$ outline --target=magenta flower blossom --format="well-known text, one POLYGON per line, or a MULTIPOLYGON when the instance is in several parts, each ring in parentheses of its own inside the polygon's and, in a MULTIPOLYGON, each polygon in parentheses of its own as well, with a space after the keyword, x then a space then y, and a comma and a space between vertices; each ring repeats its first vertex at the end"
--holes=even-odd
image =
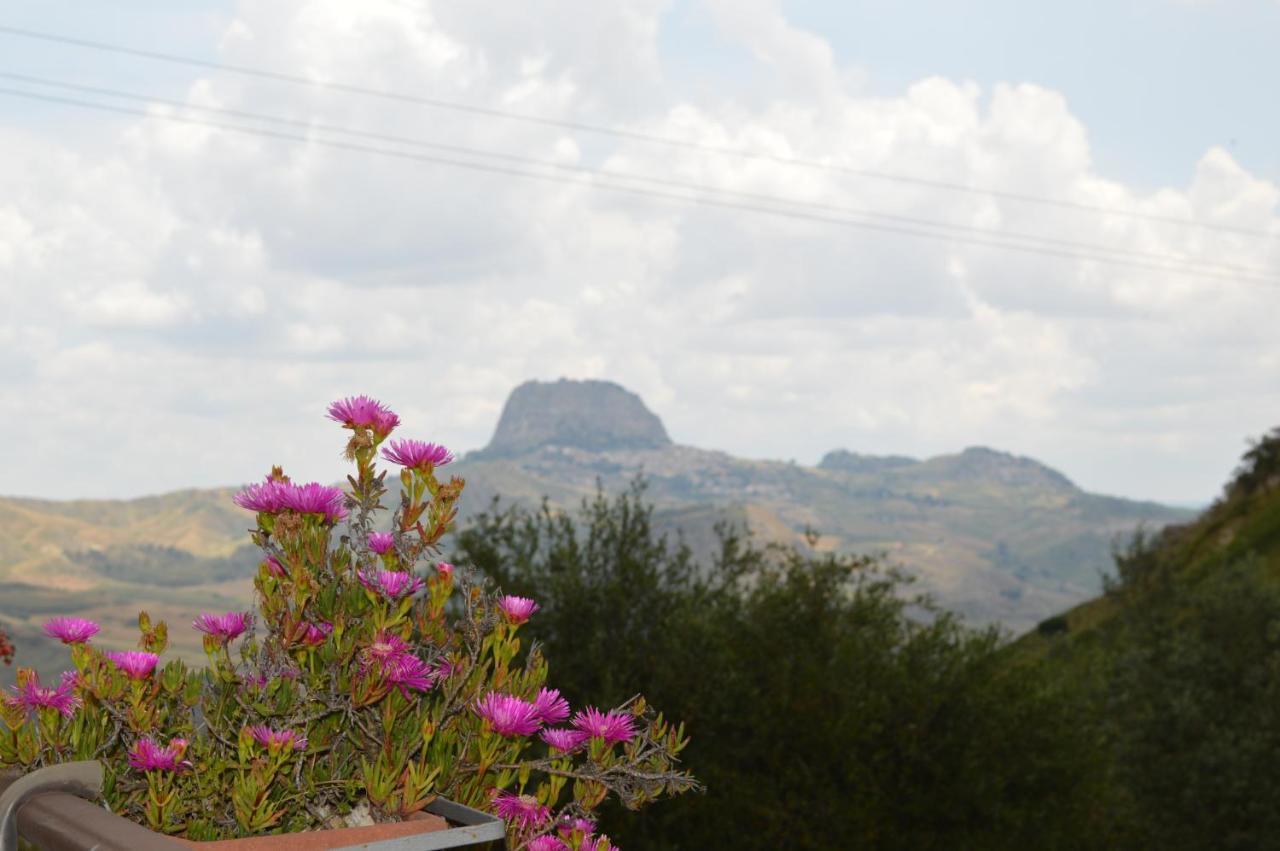
POLYGON ((541 724, 538 710, 534 705, 514 696, 493 692, 489 692, 472 707, 476 714, 490 723, 495 731, 504 736, 528 736, 536 732, 541 724))
POLYGON ((437 663, 433 673, 435 682, 438 683, 451 677, 457 668, 446 658, 441 658, 437 663))
POLYGON ((302 486, 289 484, 281 492, 281 507, 302 514, 320 514, 330 524, 336 523, 346 518, 348 513, 345 503, 345 495, 341 489, 313 482, 302 486))
POLYGON ((414 654, 409 645, 398 636, 388 633, 378 633, 371 644, 361 651, 360 674, 367 674, 373 671, 382 676, 386 682, 397 687, 405 698, 409 700, 409 691, 428 691, 435 683, 438 673, 414 654))
POLYGON ((129 752, 129 765, 135 769, 146 772, 153 771, 165 771, 172 772, 191 767, 191 762, 182 759, 189 743, 183 738, 172 738, 167 746, 162 746, 152 737, 144 737, 136 742, 129 752))
POLYGON ((404 654, 393 661, 382 670, 387 682, 397 687, 405 698, 409 699, 409 690, 425 692, 435 684, 436 673, 430 666, 412 654, 404 654))
POLYGON ((328 417, 348 428, 368 427, 384 438, 401 423, 399 417, 382 403, 367 396, 362 395, 338 400, 330 404, 328 411, 328 417))
POLYGON ((361 651, 362 665, 362 672, 374 667, 384 667, 411 652, 409 645, 397 635, 380 631, 369 645, 361 651))
POLYGON ((421 578, 405 572, 379 570, 375 571, 360 571, 358 575, 359 580, 364 587, 389 599, 396 600, 415 593, 422 589, 425 583, 421 578))
POLYGON ((244 676, 241 678, 240 689, 242 693, 250 691, 259 691, 265 688, 271 680, 263 673, 257 673, 244 676))
POLYGON ((596 825, 591 819, 580 818, 565 818, 557 827, 557 831, 561 837, 566 839, 570 838, 575 831, 580 832, 585 838, 594 832, 596 825))
POLYGON ((284 578, 287 574, 287 570, 274 556, 268 555, 264 561, 270 574, 277 578, 284 578))
POLYGON ((533 613, 539 610, 540 606, 533 599, 511 595, 505 595, 498 600, 499 607, 503 612, 507 620, 512 624, 517 625, 525 623, 533 613))
POLYGON ((244 632, 248 625, 248 612, 229 612, 219 615, 208 613, 202 613, 193 623, 193 627, 197 630, 220 639, 224 643, 234 640, 244 632))
POLYGON ((569 705, 566 699, 562 697, 559 691, 555 689, 542 688, 533 702, 539 713, 541 721, 545 724, 552 724, 561 722, 568 718, 570 713, 569 705))
POLYGON ((555 749, 566 753, 575 750, 587 741, 591 737, 586 733, 578 729, 564 728, 549 728, 541 731, 540 736, 542 740, 555 749))
POLYGON ((299 640, 305 645, 316 646, 322 644, 333 631, 333 624, 324 621, 307 625, 306 629, 299 640))
POLYGON ((300 750, 306 749, 307 741, 306 737, 293 730, 284 730, 278 731, 266 725, 255 725, 247 728, 254 740, 272 752, 276 752, 287 749, 300 750))
POLYGON ((44 631, 48 636, 59 639, 63 644, 74 644, 87 642, 90 638, 100 631, 99 625, 91 620, 71 617, 54 617, 47 621, 43 626, 44 631))
POLYGON ((314 482, 303 485, 268 478, 263 482, 247 486, 233 497, 233 501, 242 508, 260 513, 276 514, 284 510, 292 510, 302 514, 320 514, 331 524, 346 518, 345 496, 340 489, 314 482))
POLYGON ((367 542, 370 549, 375 553, 382 556, 394 547, 394 536, 388 532, 373 532, 368 535, 367 542))
POLYGON ((157 654, 140 651, 107 652, 107 658, 111 661, 131 679, 136 680, 144 679, 152 673, 159 659, 157 654))
POLYGON ((233 497, 233 502, 237 505, 248 510, 260 513, 276 513, 283 509, 283 494, 288 488, 290 484, 274 479, 268 478, 263 482, 247 486, 233 497))
POLYGON ((546 822, 550 815, 550 807, 539 804, 536 797, 529 795, 520 795, 495 790, 492 794, 494 810, 499 817, 509 822, 513 822, 523 829, 539 826, 546 822))
POLYGON ((536 837, 528 842, 528 851, 569 851, 569 847, 564 841, 557 837, 548 834, 536 837))
POLYGON ((628 713, 614 710, 606 713, 592 707, 588 707, 574 715, 572 723, 575 728, 594 738, 602 738, 610 744, 630 741, 635 734, 634 725, 634 716, 628 713))
POLYGON ((382 451, 383 457, 387 460, 404 467, 423 470, 444 465, 454 460, 454 455, 445 447, 439 444, 410 439, 392 441, 382 451))
POLYGON ((447 580, 452 579, 454 571, 454 566, 453 564, 441 561, 436 564, 438 574, 441 579, 447 580))
POLYGON ((81 699, 75 693, 75 689, 78 684, 78 675, 75 671, 64 672, 57 687, 42 686, 36 673, 33 669, 28 678, 19 685, 12 686, 14 696, 6 696, 5 701, 8 705, 22 708, 27 714, 42 708, 54 709, 66 718, 71 718, 82 704, 81 699))

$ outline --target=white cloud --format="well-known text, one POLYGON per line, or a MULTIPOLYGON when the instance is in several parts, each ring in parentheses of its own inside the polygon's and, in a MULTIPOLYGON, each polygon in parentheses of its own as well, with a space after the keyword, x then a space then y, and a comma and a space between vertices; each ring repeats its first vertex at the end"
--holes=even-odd
MULTIPOLYGON (((752 455, 814 460, 829 447, 925 454, 979 442, 1041 457, 1092 487, 1176 499, 1203 499, 1225 475, 1245 436, 1270 426, 1280 413, 1271 398, 1280 350, 1272 329, 1280 289, 664 201, 139 119, 119 134, 69 148, 56 138, 5 132, 0 145, 0 406, 31 411, 14 439, 38 448, 5 465, 0 493, 116 494, 250 479, 280 461, 313 478, 340 474, 334 440, 318 414, 330 397, 366 391, 393 403, 414 432, 466 449, 486 441, 508 390, 528 377, 597 376, 616 379, 647 398, 677 440, 752 455)), ((444 4, 312 0, 291 4, 243 2, 219 44, 225 61, 431 97, 823 162, 833 171, 670 148, 210 72, 189 87, 191 103, 259 112, 836 206, 1278 272, 1280 242, 851 175, 837 169, 865 169, 1279 233, 1278 190, 1214 148, 1189 170, 1186 184, 1144 194, 1093 170, 1088 131, 1060 93, 1025 83, 991 88, 933 76, 891 97, 864 92, 859 69, 840 65, 822 38, 792 26, 773 3, 709 3, 722 37, 744 45, 772 86, 694 91, 662 65, 656 42, 667 3, 444 4)))

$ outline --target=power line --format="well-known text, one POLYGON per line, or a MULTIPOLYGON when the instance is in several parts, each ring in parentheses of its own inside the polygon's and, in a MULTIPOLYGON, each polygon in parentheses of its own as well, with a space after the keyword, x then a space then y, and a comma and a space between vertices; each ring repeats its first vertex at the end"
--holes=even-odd
POLYGON ((637 187, 589 178, 580 179, 470 161, 333 140, 323 140, 302 135, 175 115, 166 115, 123 107, 0 87, 0 94, 106 112, 136 116, 148 119, 214 128, 256 137, 311 144, 338 149, 460 168, 494 174, 605 189, 646 197, 690 203, 717 208, 755 212, 782 218, 825 223, 936 240, 1003 249, 1066 259, 1090 261, 1145 270, 1266 285, 1278 284, 1280 280, 1191 268, 1184 264, 1160 265, 1039 247, 1008 241, 959 237, 913 228, 837 217, 637 187))
POLYGON ((1030 244, 1170 262, 1267 277, 1274 274, 1269 270, 1167 254, 1114 247, 1030 234, 937 221, 870 210, 723 188, 696 183, 582 166, 395 135, 349 128, 307 120, 286 118, 241 110, 195 105, 177 100, 17 73, 0 71, 0 77, 25 83, 172 107, 178 109, 252 120, 310 131, 320 131, 467 156, 475 156, 560 171, 722 195, 750 201, 784 205, 948 231, 1024 241, 1030 244))
POLYGON ((639 142, 753 160, 956 192, 983 195, 1021 203, 1035 204, 1080 212, 1096 213, 1274 240, 1278 234, 1258 229, 1202 222, 1184 218, 1145 213, 953 182, 831 164, 820 161, 702 143, 678 138, 486 107, 334 81, 317 80, 293 74, 207 60, 16 27, 0 25, 2 34, 228 73, 476 115, 605 136, 639 142))

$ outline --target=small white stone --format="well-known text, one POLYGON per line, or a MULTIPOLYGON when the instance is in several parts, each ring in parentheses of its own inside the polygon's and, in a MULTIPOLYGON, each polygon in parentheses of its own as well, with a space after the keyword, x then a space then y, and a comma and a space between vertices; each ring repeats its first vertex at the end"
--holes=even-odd
POLYGON ((375 824, 368 801, 362 799, 346 817, 345 820, 348 827, 354 827, 369 826, 375 824))

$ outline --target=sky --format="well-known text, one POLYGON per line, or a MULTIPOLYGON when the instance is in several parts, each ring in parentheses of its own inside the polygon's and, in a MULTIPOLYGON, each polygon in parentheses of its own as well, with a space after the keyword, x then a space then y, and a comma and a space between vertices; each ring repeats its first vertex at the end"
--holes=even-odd
POLYGON ((638 392, 679 443, 812 465, 831 449, 925 457, 980 444, 1040 459, 1092 492, 1201 505, 1217 494, 1249 441, 1280 422, 1280 113, 1270 107, 1280 70, 1280 2, 1237 0, 820 2, 816 0, 622 0, 438 3, 423 0, 186 2, 11 0, 0 9, 0 409, 8 415, 0 459, 0 495, 113 498, 252 481, 277 462, 298 479, 340 479, 342 432, 322 417, 332 398, 370 393, 401 413, 404 433, 467 451, 487 443, 509 390, 526 379, 605 378, 638 392), (5 32, 9 27, 206 62, 185 65, 5 32), (229 66, 328 84, 314 85, 235 72, 229 66))

